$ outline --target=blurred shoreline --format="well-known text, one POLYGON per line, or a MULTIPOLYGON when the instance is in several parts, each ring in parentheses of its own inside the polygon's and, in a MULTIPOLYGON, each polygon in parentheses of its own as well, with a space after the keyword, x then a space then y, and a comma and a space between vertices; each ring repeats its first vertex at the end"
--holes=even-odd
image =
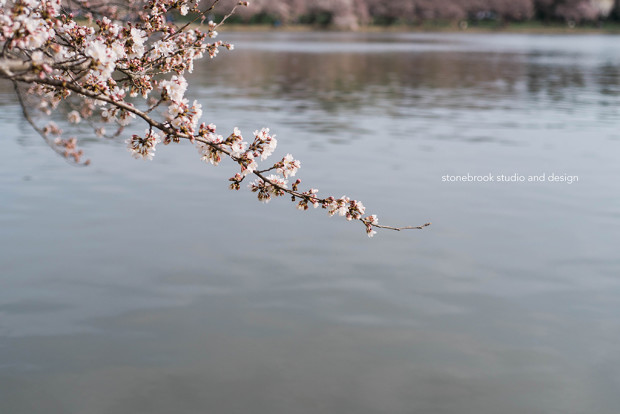
POLYGON ((587 34, 620 34, 620 23, 607 23, 599 27, 591 25, 570 27, 565 24, 547 24, 539 22, 527 22, 525 23, 514 23, 502 25, 492 24, 487 25, 481 24, 464 27, 456 24, 447 24, 431 23, 413 26, 409 25, 397 25, 385 26, 373 25, 361 26, 355 30, 344 30, 336 28, 297 24, 293 25, 283 25, 277 26, 265 24, 246 24, 226 23, 217 30, 221 32, 349 32, 376 33, 491 33, 545 34, 559 35, 564 34, 570 35, 587 34))

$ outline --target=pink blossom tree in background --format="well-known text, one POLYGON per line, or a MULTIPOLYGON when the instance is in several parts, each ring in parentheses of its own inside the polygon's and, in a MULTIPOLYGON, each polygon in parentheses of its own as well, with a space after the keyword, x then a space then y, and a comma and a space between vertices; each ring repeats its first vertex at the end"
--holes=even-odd
MULTIPOLYGON (((126 138, 127 148, 136 159, 152 160, 159 146, 187 141, 195 147, 201 160, 208 164, 217 165, 224 160, 236 164, 240 170, 229 180, 231 189, 238 190, 245 184, 265 203, 275 197, 289 196, 299 209, 306 210, 312 207, 325 209, 330 216, 337 215, 362 224, 369 236, 374 236, 376 228, 398 230, 415 228, 420 229, 428 225, 400 228, 380 225, 376 215, 368 215, 362 202, 345 197, 320 196, 315 188, 301 189, 299 179, 295 179, 301 163, 290 154, 274 162, 265 162, 273 154, 278 141, 268 128, 256 129, 249 140, 244 138, 239 128, 221 135, 215 124, 202 120, 202 105, 185 97, 188 85, 184 75, 193 70, 195 61, 204 57, 215 58, 221 49, 233 50, 233 45, 216 39, 218 27, 223 23, 205 22, 206 16, 212 13, 219 0, 200 10, 198 0, 130 0, 123 4, 92 0, 0 0, 0 77, 12 83, 25 117, 51 148, 76 165, 88 165, 74 138, 65 138, 60 127, 52 122, 40 123, 34 111, 48 116, 57 110, 64 109, 70 124, 90 124, 97 135, 103 136, 111 129, 122 135, 123 128, 134 121, 143 124, 143 132, 126 138), (187 24, 179 25, 168 21, 171 12, 190 17, 187 24), (87 20, 77 20, 75 13, 87 20)), ((352 10, 357 0, 340 2, 344 15, 352 10)), ((232 5, 224 20, 239 7, 248 6, 248 2, 242 1, 232 5)), ((329 1, 315 0, 316 8, 327 5, 329 1)))
POLYGON ((607 18, 610 14, 613 8, 614 4, 613 0, 564 0, 562 1, 556 1, 554 12, 555 17, 562 19, 568 22, 573 22, 578 23, 584 21, 595 21, 607 18))
MULTIPOLYGON (((373 21, 385 24, 419 23, 427 21, 455 22, 470 19, 492 18, 500 22, 526 21, 535 18, 547 21, 551 20, 581 22, 592 22, 608 18, 614 6, 618 11, 618 1, 610 0, 254 0, 253 7, 240 11, 239 16, 246 20, 258 14, 269 15, 285 24, 298 22, 306 17, 323 13, 330 16, 330 26, 341 29, 353 29, 373 21)), ((235 0, 222 0, 227 7, 234 7, 235 0)))

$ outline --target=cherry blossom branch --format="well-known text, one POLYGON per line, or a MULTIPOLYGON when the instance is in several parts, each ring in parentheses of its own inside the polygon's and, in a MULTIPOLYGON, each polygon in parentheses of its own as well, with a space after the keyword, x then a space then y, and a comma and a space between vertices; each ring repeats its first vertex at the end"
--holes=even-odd
MULTIPOLYGON (((123 102, 116 101, 106 96, 99 95, 73 84, 68 84, 55 80, 23 76, 15 76, 13 80, 29 83, 35 83, 66 88, 83 96, 109 103, 134 114, 143 119, 150 127, 149 135, 152 135, 152 128, 156 128, 170 136, 174 136, 181 139, 200 142, 212 148, 217 151, 227 155, 234 161, 243 163, 243 159, 232 155, 231 151, 220 144, 215 143, 204 138, 199 135, 190 135, 181 133, 167 125, 153 119, 145 112, 123 102)), ((278 180, 264 176, 266 172, 277 170, 278 166, 273 166, 267 169, 251 172, 266 185, 280 192, 292 195, 294 202, 298 197, 304 206, 309 203, 326 208, 336 208, 334 212, 343 211, 345 215, 349 214, 347 204, 351 202, 347 199, 339 202, 333 198, 319 198, 310 193, 303 193, 284 186, 278 180)), ((378 228, 399 231, 411 229, 423 229, 432 223, 427 223, 420 226, 413 226, 397 227, 380 225, 376 222, 376 218, 369 220, 360 217, 356 219, 370 229, 368 233, 374 235, 372 228, 378 228)), ((239 183, 246 177, 240 177, 239 183)))
POLYGON ((96 26, 80 26, 68 15, 57 17, 60 9, 60 0, 0 0, 0 21, 8 24, 0 33, 2 48, 0 55, 0 77, 12 81, 25 118, 55 151, 79 163, 82 153, 76 149, 76 140, 48 139, 49 134, 59 135, 60 129, 51 124, 43 128, 36 126, 27 109, 17 83, 31 85, 28 96, 39 96, 39 109, 48 114, 64 100, 72 110, 68 115, 68 122, 78 123, 85 119, 95 128, 95 123, 90 118, 95 114, 100 115, 100 122, 120 124, 119 132, 135 117, 142 119, 148 125, 143 135, 134 135, 126 141, 129 150, 135 158, 152 159, 158 143, 168 144, 186 139, 196 146, 202 160, 217 166, 224 156, 239 166, 241 170, 229 179, 231 189, 238 190, 247 176, 253 175, 256 179, 247 185, 260 201, 268 202, 274 197, 289 196, 301 211, 312 207, 326 209, 330 216, 337 215, 362 223, 371 238, 375 233, 375 228, 394 230, 421 229, 430 225, 399 227, 379 225, 377 215, 366 215, 366 209, 362 202, 345 197, 319 197, 317 189, 299 190, 300 179, 289 185, 288 179, 296 174, 302 164, 290 154, 266 168, 259 168, 259 161, 264 161, 273 154, 278 141, 267 128, 255 131, 253 142, 245 141, 237 128, 226 138, 216 133, 216 125, 199 122, 203 111, 197 100, 191 104, 184 96, 188 86, 183 73, 192 71, 194 61, 204 56, 215 57, 220 47, 232 50, 232 45, 219 41, 212 43, 206 41, 217 36, 216 29, 240 6, 247 6, 249 2, 240 2, 217 24, 209 21, 207 34, 188 27, 214 8, 219 0, 215 0, 210 8, 202 12, 198 11, 197 0, 132 0, 129 7, 143 2, 145 11, 137 14, 137 20, 123 24, 104 17, 96 21, 96 26), (193 12, 199 15, 180 29, 165 20, 166 13, 176 9, 183 15, 193 12), (126 100, 127 94, 150 99, 146 109, 139 108, 126 100), (163 120, 156 119, 153 110, 163 105, 168 106, 163 120), (149 94, 160 96, 148 98, 149 94))

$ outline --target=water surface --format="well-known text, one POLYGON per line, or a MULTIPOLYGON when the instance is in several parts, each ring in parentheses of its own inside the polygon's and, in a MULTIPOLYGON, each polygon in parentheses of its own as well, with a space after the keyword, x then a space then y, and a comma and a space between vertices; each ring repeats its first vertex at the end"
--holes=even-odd
POLYGON ((84 129, 85 149, 93 165, 76 170, 51 153, 21 118, 9 88, 0 96, 2 131, 0 183, 0 413, 318 413, 547 414, 616 413, 620 400, 620 254, 620 162, 620 36, 595 36, 263 33, 222 35, 237 48, 200 64, 192 76, 190 94, 204 104, 205 118, 227 131, 238 125, 246 135, 266 125, 279 137, 278 157, 290 152, 302 160, 301 180, 325 194, 358 198, 386 224, 411 225, 434 222, 427 230, 402 233, 383 232, 368 240, 362 226, 315 211, 300 212, 286 199, 260 205, 248 191, 230 192, 226 188, 234 167, 202 165, 195 150, 184 144, 158 149, 154 162, 135 162, 126 151, 122 139, 101 141, 84 129), (445 183, 441 176, 469 174, 568 175, 580 177, 575 183, 445 183))

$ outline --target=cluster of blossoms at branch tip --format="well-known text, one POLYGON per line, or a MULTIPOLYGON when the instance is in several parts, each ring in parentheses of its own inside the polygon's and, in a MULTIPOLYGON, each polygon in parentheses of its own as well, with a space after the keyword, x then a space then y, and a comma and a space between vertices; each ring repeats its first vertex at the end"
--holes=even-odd
POLYGON ((290 176, 295 176, 297 171, 300 167, 300 161, 294 159, 291 154, 287 154, 280 162, 276 163, 277 172, 281 174, 286 178, 290 176))
POLYGON ((269 128, 263 128, 259 131, 254 131, 255 138, 249 149, 252 153, 254 157, 260 157, 261 161, 263 161, 273 154, 277 146, 277 140, 274 135, 270 135, 270 131, 269 128))
POLYGON ((203 161, 217 166, 222 159, 223 151, 220 149, 223 141, 223 137, 215 133, 217 127, 213 124, 205 125, 204 123, 200 125, 199 134, 200 139, 196 141, 196 146, 203 161))
MULTIPOLYGON (((370 238, 378 222, 376 216, 363 217, 365 209, 362 203, 344 196, 319 198, 317 189, 299 190, 300 179, 289 185, 288 179, 296 175, 302 164, 288 153, 278 161, 261 169, 259 163, 265 162, 276 150, 278 141, 267 127, 254 131, 252 141, 246 141, 237 127, 226 137, 217 133, 215 124, 200 121, 203 114, 201 103, 187 99, 188 83, 185 76, 193 71, 194 61, 205 56, 215 57, 222 47, 232 51, 233 45, 217 40, 219 23, 207 22, 205 31, 189 24, 179 27, 168 20, 167 15, 175 10, 182 15, 194 14, 194 21, 203 22, 218 1, 206 9, 199 10, 199 0, 129 0, 112 5, 105 1, 81 0, 0 0, 0 77, 11 80, 14 84, 26 118, 56 151, 76 163, 80 163, 82 151, 77 149, 77 139, 61 139, 62 130, 53 123, 39 129, 27 109, 34 106, 46 115, 54 117, 58 108, 66 109, 66 122, 72 124, 89 123, 97 136, 105 136, 106 125, 114 124, 118 134, 135 119, 140 119, 148 125, 143 134, 134 134, 124 142, 134 158, 152 160, 158 143, 168 144, 187 140, 194 144, 204 162, 217 166, 225 157, 237 164, 240 170, 230 179, 230 189, 239 190, 247 175, 257 176, 248 186, 263 203, 288 193, 299 210, 322 206, 332 216, 337 214, 349 220, 362 221, 370 238), (90 23, 82 24, 74 19, 72 5, 78 7, 90 23), (28 94, 23 94, 20 85, 29 85, 28 94), (25 100, 33 101, 36 97, 39 101, 34 105, 26 105, 25 100), (127 97, 144 99, 127 101, 127 97)), ((248 6, 250 2, 240 1, 236 6, 248 6)))
POLYGON ((146 129, 144 137, 134 135, 126 141, 127 146, 133 157, 137 159, 152 160, 156 149, 156 145, 161 142, 161 138, 159 134, 151 129, 146 129))
POLYGON ((374 225, 378 225, 378 220, 377 216, 373 214, 372 216, 367 217, 362 220, 366 226, 366 230, 368 237, 373 237, 376 233, 376 231, 372 229, 374 225))

